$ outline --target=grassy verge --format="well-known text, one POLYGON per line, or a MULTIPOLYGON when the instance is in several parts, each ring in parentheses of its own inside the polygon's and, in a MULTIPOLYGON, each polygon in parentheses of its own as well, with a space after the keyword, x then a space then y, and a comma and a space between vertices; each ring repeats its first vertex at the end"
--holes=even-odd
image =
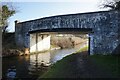
MULTIPOLYGON (((72 73, 76 71, 74 71, 76 67, 74 64, 76 64, 73 62, 76 62, 76 56, 78 56, 78 54, 73 54, 69 55, 63 58, 62 60, 58 61, 50 67, 50 68, 46 73, 39 77, 42 78, 62 78, 60 77, 65 78, 71 77, 71 74, 74 74, 72 73)), ((86 46, 82 48, 75 53, 77 53, 88 50, 88 46, 86 46)))
POLYGON ((88 51, 88 46, 86 46, 77 51, 78 52, 88 51))
POLYGON ((45 73, 41 76, 40 75, 39 79, 42 78, 58 78, 63 77, 64 78, 72 76, 67 73, 73 73, 71 72, 75 70, 73 69, 77 67, 74 65, 74 64, 76 57, 77 55, 79 55, 74 53, 84 52, 82 51, 87 51, 88 50, 88 46, 86 46, 82 48, 76 52, 63 58, 62 60, 58 61, 50 67, 50 69, 45 73))
POLYGON ((72 76, 70 75, 75 68, 77 66, 73 65, 72 64, 73 61, 74 63, 75 57, 76 54, 72 54, 72 55, 64 57, 63 59, 59 61, 52 65, 50 69, 44 74, 39 78, 62 78, 60 77, 64 78, 72 76), (68 73, 69 73, 69 74, 68 75, 68 73))
MULTIPOLYGON (((76 66, 75 66, 71 63, 74 62, 76 57, 77 57, 78 54, 71 54, 73 55, 69 55, 56 63, 52 66, 51 67, 47 72, 40 77, 41 78, 58 78, 63 77, 61 78, 69 77, 72 76, 68 74, 72 74, 70 73, 74 72, 74 70, 76 66)), ((120 76, 120 57, 108 55, 107 56, 99 55, 93 55, 88 57, 90 58, 96 62, 96 64, 102 68, 103 68, 108 71, 112 72, 114 76, 115 75, 120 76)))
MULTIPOLYGON (((69 55, 64 58, 56 63, 52 66, 51 67, 47 72, 40 77, 41 78, 68 78, 72 75, 70 74, 75 74, 73 73, 75 68, 76 68, 75 64, 73 64, 75 65, 71 64, 75 62, 75 58, 77 58, 78 54, 71 54, 73 55, 69 55)), ((106 55, 108 56, 100 55, 93 55, 88 57, 95 61, 97 65, 101 68, 104 68, 105 71, 113 72, 111 73, 115 76, 120 76, 120 57, 116 56, 106 55)))
POLYGON ((98 66, 100 66, 104 68, 105 69, 109 70, 110 71, 115 75, 116 75, 120 76, 120 56, 104 55, 91 55, 90 58, 94 60, 98 66))
MULTIPOLYGON (((69 55, 65 57, 61 60, 52 65, 48 71, 41 76, 40 75, 39 79, 42 78, 68 78, 73 75, 70 74, 74 74, 75 68, 76 68, 75 63, 76 65, 75 61, 76 61, 75 59, 79 57, 78 55, 80 54, 72 54, 70 55, 69 55)), ((104 70, 114 73, 112 74, 115 75, 120 76, 120 56, 104 55, 92 55, 87 58, 89 58, 95 62, 97 66, 98 65, 100 68, 104 68, 104 70)), ((78 51, 75 53, 81 53, 79 52, 85 51, 89 48, 87 46, 83 48, 82 48, 78 51)))
POLYGON ((84 46, 86 47, 81 48, 77 51, 74 53, 80 53, 81 52, 88 51, 88 45, 84 46))

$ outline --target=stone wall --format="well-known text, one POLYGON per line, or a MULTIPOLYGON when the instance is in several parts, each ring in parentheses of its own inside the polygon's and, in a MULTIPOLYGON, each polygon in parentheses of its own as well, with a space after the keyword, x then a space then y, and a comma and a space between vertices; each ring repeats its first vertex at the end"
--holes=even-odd
POLYGON ((16 43, 21 47, 29 47, 30 41, 29 31, 33 31, 45 29, 50 29, 50 30, 58 28, 72 28, 74 30, 73 28, 83 29, 84 27, 85 29, 90 28, 92 29, 92 33, 88 33, 90 36, 91 37, 90 42, 91 43, 90 48, 90 54, 94 54, 96 53, 101 54, 105 54, 112 53, 113 50, 119 45, 120 41, 119 34, 120 36, 120 27, 119 29, 120 21, 120 12, 116 11, 101 11, 101 12, 83 13, 75 14, 63 15, 48 17, 34 20, 23 22, 16 23, 15 27, 16 33, 15 31, 16 43))

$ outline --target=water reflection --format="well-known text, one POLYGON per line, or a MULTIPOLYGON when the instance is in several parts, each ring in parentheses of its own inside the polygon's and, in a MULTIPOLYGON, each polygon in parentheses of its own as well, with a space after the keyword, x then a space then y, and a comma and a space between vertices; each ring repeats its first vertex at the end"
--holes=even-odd
POLYGON ((27 56, 16 57, 8 58, 3 58, 3 77, 6 77, 7 70, 12 66, 16 66, 16 77, 19 78, 26 78, 37 77, 39 74, 39 76, 43 74, 43 73, 49 69, 49 67, 48 66, 54 63, 59 60, 60 60, 64 57, 71 54, 72 53, 81 48, 80 47, 79 45, 74 48, 66 49, 59 50, 55 50, 48 52, 36 54, 31 55, 27 56))
POLYGON ((50 65, 50 52, 44 52, 46 53, 42 53, 31 55, 30 56, 29 60, 30 60, 28 68, 29 68, 29 74, 33 74, 31 73, 37 71, 42 71, 40 70, 50 65))

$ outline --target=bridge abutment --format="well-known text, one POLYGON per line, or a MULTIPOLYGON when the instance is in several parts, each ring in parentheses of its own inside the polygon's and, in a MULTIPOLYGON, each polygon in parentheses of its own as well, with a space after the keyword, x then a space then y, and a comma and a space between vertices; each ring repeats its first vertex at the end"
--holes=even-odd
POLYGON ((38 52, 45 51, 50 49, 50 38, 51 36, 47 34, 33 33, 34 34, 30 34, 30 50, 31 54, 33 52, 38 52))

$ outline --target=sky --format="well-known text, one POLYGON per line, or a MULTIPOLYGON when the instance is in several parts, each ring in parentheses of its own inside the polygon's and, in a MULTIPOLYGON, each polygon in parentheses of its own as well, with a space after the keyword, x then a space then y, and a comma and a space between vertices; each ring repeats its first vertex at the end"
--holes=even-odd
POLYGON ((15 30, 15 26, 14 21, 17 20, 21 22, 28 21, 28 20, 32 20, 41 18, 46 17, 58 15, 70 14, 81 13, 92 12, 99 11, 108 10, 106 9, 100 9, 99 4, 100 6, 101 1, 100 3, 101 0, 79 0, 79 2, 75 1, 76 2, 32 2, 34 1, 30 2, 13 2, 12 4, 16 7, 17 11, 17 13, 9 19, 9 25, 8 29, 10 32, 14 32, 15 30))

